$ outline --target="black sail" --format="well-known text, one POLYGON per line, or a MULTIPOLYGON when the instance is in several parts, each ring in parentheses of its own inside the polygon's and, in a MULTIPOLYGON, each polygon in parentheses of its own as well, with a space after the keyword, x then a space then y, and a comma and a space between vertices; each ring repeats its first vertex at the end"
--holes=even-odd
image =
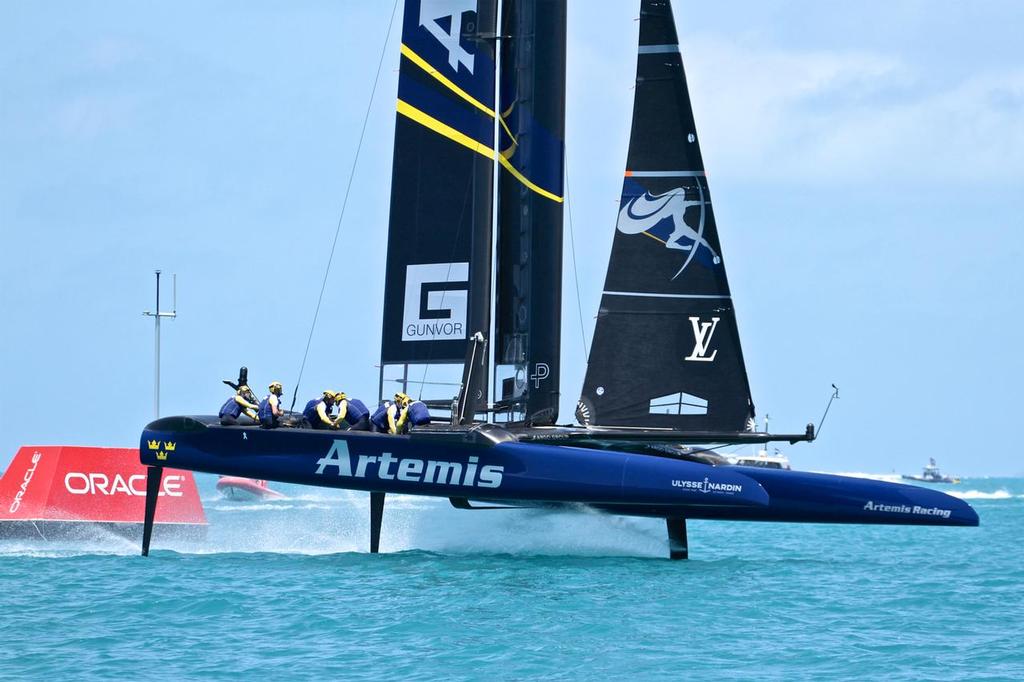
POLYGON ((566 43, 566 0, 504 0, 502 7, 502 30, 499 138, 498 246, 495 359, 501 385, 500 404, 508 408, 507 419, 534 425, 553 424, 558 416, 561 293, 566 43))
MULTIPOLYGON (((382 339, 382 385, 388 365, 401 365, 400 383, 415 397, 423 392, 410 378, 409 365, 457 364, 459 377, 470 339, 477 331, 487 335, 490 323, 490 294, 493 205, 495 56, 496 0, 405 0, 395 138, 382 339)), ((486 372, 475 372, 470 394, 479 398, 469 414, 481 408, 487 396, 486 372)), ((457 383, 441 396, 456 395, 457 383)))
POLYGON ((731 296, 669 0, 641 0, 639 49, 633 121, 620 209, 579 411, 580 420, 593 425, 663 427, 687 431, 741 431, 747 427, 753 408, 731 296))

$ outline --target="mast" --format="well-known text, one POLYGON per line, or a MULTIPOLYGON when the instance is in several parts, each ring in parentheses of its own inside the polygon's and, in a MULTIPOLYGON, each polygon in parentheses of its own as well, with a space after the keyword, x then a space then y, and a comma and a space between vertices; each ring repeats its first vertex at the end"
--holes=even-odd
POLYGON ((155 270, 156 282, 156 306, 154 311, 145 311, 142 315, 153 317, 155 324, 155 338, 154 379, 154 419, 158 419, 160 412, 160 376, 161 354, 161 318, 166 317, 172 319, 176 319, 176 273, 173 277, 173 303, 171 312, 160 312, 160 284, 161 270, 155 270))
POLYGON ((584 424, 672 428, 676 430, 732 432, 745 430, 754 413, 725 266, 669 0, 642 0, 633 122, 619 214, 578 416, 584 424))
MULTIPOLYGON (((496 0, 405 0, 396 123, 381 356, 381 392, 385 395, 400 390, 421 399, 436 398, 438 403, 450 405, 459 388, 469 341, 478 332, 486 335, 490 328, 494 141, 495 58, 493 42, 497 19, 496 0)), ((487 371, 470 374, 474 385, 463 389, 473 399, 464 409, 469 418, 486 407, 487 371)))
POLYGON ((554 424, 558 416, 561 297, 566 46, 566 0, 504 0, 502 7, 499 143, 497 286, 495 344, 496 390, 500 389, 498 405, 507 420, 532 425, 554 424))

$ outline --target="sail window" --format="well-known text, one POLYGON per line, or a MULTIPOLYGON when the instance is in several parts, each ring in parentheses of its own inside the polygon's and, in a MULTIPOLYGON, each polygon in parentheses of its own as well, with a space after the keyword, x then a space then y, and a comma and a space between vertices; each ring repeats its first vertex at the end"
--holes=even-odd
POLYGON ((708 404, 707 400, 686 393, 682 392, 650 400, 650 414, 685 415, 706 415, 708 410, 708 404))

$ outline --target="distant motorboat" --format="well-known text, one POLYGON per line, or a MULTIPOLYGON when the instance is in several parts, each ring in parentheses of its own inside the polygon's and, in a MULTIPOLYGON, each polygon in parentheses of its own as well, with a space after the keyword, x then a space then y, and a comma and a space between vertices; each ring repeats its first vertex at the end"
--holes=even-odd
POLYGON ((943 475, 936 464, 934 458, 929 458, 929 464, 924 467, 921 475, 902 475, 902 479, 931 483, 951 483, 956 484, 960 483, 960 479, 943 475))
POLYGON ((253 500, 284 499, 285 495, 268 487, 266 480, 260 480, 242 477, 226 476, 221 476, 216 485, 218 491, 226 498, 236 500, 253 500))
POLYGON ((776 469, 791 470, 791 466, 788 457, 776 449, 774 453, 769 453, 766 449, 762 449, 753 455, 748 455, 734 456, 729 458, 730 462, 737 466, 746 466, 776 469))

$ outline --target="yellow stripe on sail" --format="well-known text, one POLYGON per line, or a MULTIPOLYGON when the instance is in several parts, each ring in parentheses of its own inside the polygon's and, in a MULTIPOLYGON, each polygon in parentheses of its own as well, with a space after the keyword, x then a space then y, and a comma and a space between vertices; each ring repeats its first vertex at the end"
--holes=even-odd
POLYGON ((542 188, 529 180, 518 171, 504 155, 498 155, 499 162, 517 179, 524 185, 536 193, 546 198, 559 203, 563 203, 563 198, 542 188))
POLYGON ((401 54, 406 57, 416 65, 443 85, 457 95, 492 118, 495 117, 495 111, 473 97, 441 73, 406 45, 402 43, 401 48, 401 54))
MULTIPOLYGON (((459 144, 488 158, 492 159, 496 156, 493 149, 469 136, 417 109, 400 98, 397 103, 397 109, 398 113, 459 144)), ((531 190, 538 194, 555 202, 562 203, 564 199, 540 187, 521 174, 504 156, 499 154, 497 159, 514 177, 531 190)))
POLYGON ((501 126, 504 130, 509 136, 513 143, 513 147, 518 146, 518 142, 515 135, 512 132, 506 123, 503 117, 499 117, 498 120, 501 126))
POLYGON ((407 117, 443 136, 484 156, 493 159, 494 155, 493 151, 489 146, 485 145, 444 123, 415 108, 402 100, 398 100, 397 107, 398 113, 407 117))
MULTIPOLYGON (((401 44, 401 53, 425 72, 458 96, 471 104, 476 108, 493 118, 496 116, 495 111, 470 95, 441 73, 406 45, 401 44)), ((512 140, 516 142, 515 137, 502 117, 498 117, 499 123, 512 140)))

